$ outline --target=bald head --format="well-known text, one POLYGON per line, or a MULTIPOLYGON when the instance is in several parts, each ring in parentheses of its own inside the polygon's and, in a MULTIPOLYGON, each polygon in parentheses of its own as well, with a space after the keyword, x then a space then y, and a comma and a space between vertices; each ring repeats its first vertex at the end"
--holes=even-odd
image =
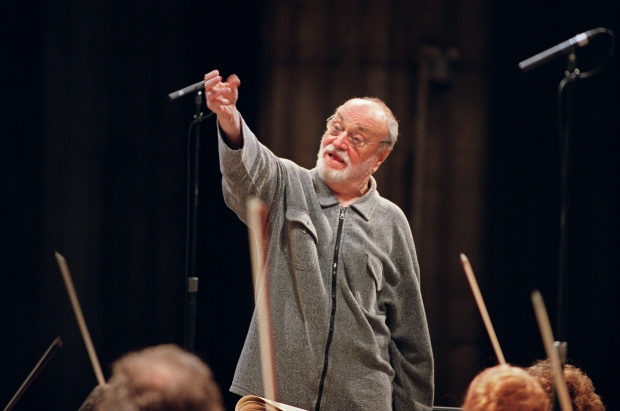
POLYGON ((344 103, 336 109, 335 115, 342 111, 349 111, 346 109, 356 107, 363 110, 359 112, 365 114, 375 125, 377 130, 385 140, 389 141, 388 149, 392 150, 398 138, 398 123, 389 107, 379 98, 371 97, 363 97, 361 98, 352 98, 344 103))

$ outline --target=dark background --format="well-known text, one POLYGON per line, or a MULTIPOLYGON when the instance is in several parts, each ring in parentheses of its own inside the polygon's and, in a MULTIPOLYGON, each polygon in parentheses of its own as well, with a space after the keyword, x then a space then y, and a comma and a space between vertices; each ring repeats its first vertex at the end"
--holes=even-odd
MULTIPOLYGON (((545 357, 541 346, 522 344, 524 334, 535 338, 536 323, 534 315, 519 315, 528 304, 531 290, 539 289, 544 297, 554 330, 558 330, 558 260, 560 216, 560 157, 558 101, 558 87, 566 65, 566 59, 558 59, 526 75, 517 73, 516 61, 535 54, 571 35, 592 28, 603 26, 618 32, 618 4, 611 2, 552 2, 542 9, 529 2, 508 6, 496 6, 491 30, 494 53, 492 67, 491 125, 489 142, 485 250, 488 266, 495 274, 487 278, 487 287, 501 289, 503 293, 490 293, 486 303, 508 315, 493 320, 498 333, 511 348, 506 360, 528 366, 532 358, 545 357)), ((619 283, 617 277, 619 234, 618 230, 620 129, 620 90, 617 50, 610 67, 598 75, 578 81, 573 94, 566 226, 568 258, 564 280, 563 341, 568 341, 568 360, 588 372, 609 410, 618 409, 620 400, 615 369, 620 360, 613 343, 619 336, 618 315, 620 308, 616 294, 619 283)), ((594 68, 591 52, 603 55, 608 43, 592 41, 590 49, 577 54, 584 70, 594 68)))
MULTIPOLYGON (((262 16, 266 2, 107 2, 101 5, 77 2, 2 5, 0 28, 2 34, 0 152, 0 301, 1 347, 0 403, 7 403, 52 340, 60 334, 65 344, 14 409, 77 409, 96 382, 53 255, 57 250, 67 258, 105 376, 112 361, 127 351, 164 342, 183 343, 188 127, 196 110, 192 97, 166 102, 167 93, 201 80, 203 73, 217 67, 224 74, 237 73, 242 80, 239 107, 250 126, 258 124, 262 63, 262 16)), ((557 323, 560 174, 557 89, 566 65, 562 57, 526 75, 519 70, 516 63, 580 32, 602 26, 620 33, 620 8, 615 0, 584 2, 497 2, 488 6, 489 60, 489 112, 483 254, 488 274, 481 286, 507 361, 521 366, 545 356, 529 300, 533 288, 542 291, 553 325, 557 323)), ((567 303, 564 311, 570 360, 587 371, 610 410, 620 408, 617 371, 620 361, 617 350, 619 303, 616 295, 618 258, 618 199, 620 107, 619 53, 599 76, 578 81, 574 92, 569 183, 567 303)), ((196 351, 211 366, 225 394, 228 409, 233 409, 235 398, 227 393, 252 308, 246 229, 222 203, 213 118, 201 124, 197 270, 200 278, 196 351)), ((577 57, 587 70, 608 45, 595 43, 577 57)), ((480 336, 480 368, 494 363, 494 354, 485 334, 480 336)), ((459 392, 437 400, 438 405, 458 405, 459 392)))

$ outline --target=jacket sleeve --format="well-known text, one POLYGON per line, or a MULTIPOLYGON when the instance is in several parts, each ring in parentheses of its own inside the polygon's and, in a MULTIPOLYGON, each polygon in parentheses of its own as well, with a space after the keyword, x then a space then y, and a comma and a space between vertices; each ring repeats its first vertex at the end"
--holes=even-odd
POLYGON ((406 219, 403 214, 397 226, 402 247, 395 247, 396 251, 393 259, 399 272, 398 281, 388 286, 389 309, 387 323, 391 333, 390 352, 390 359, 395 372, 393 383, 393 407, 394 411, 415 410, 431 411, 434 398, 434 369, 433 356, 428 326, 421 294, 419 266, 411 232, 406 219))
POLYGON ((247 224, 246 209, 246 204, 249 197, 253 196, 268 204, 272 204, 281 189, 282 173, 281 160, 277 157, 265 146, 261 144, 241 117, 243 145, 240 149, 231 149, 224 140, 218 124, 218 136, 220 168, 223 180, 222 184, 224 199, 228 207, 232 209, 243 222, 247 224))

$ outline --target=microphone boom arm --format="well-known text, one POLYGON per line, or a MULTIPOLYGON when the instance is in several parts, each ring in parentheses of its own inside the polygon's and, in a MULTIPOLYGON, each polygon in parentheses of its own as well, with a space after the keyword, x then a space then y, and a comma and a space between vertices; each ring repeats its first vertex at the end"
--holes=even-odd
POLYGON ((204 81, 203 81, 196 83, 173 92, 169 94, 168 95, 168 99, 171 101, 190 93, 191 93, 200 89, 204 87, 204 81))
POLYGON ((578 47, 582 47, 589 44, 590 32, 585 32, 575 36, 568 40, 535 55, 519 63, 519 68, 526 72, 542 64, 560 54, 568 54, 578 47))

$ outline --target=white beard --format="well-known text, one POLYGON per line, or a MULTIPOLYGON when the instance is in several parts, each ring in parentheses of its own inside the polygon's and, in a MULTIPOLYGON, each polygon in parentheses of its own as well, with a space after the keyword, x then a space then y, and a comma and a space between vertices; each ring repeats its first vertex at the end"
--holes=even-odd
POLYGON ((317 156, 316 168, 321 179, 327 183, 341 183, 349 181, 353 181, 366 178, 372 174, 372 169, 376 155, 371 156, 360 164, 352 166, 348 154, 345 150, 339 150, 334 147, 332 143, 324 147, 321 147, 317 156), (344 162, 346 166, 345 168, 340 170, 326 167, 324 160, 325 153, 335 152, 344 162))

